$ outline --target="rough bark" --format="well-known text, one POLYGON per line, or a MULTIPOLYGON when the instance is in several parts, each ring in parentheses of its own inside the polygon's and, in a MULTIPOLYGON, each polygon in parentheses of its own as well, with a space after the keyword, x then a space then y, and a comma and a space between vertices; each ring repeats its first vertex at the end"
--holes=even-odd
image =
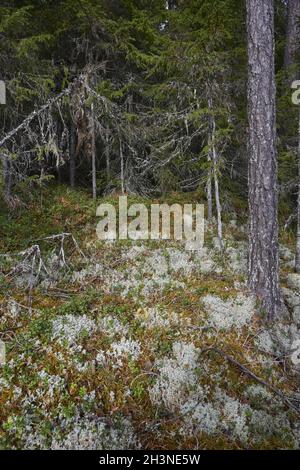
POLYGON ((277 205, 278 207, 277 182, 276 125, 275 110, 275 92, 274 47, 274 6, 272 0, 247 0, 248 61, 249 70, 248 85, 249 153, 249 214, 250 218, 249 237, 249 265, 248 269, 249 287, 261 302, 262 307, 269 321, 273 319, 280 313, 282 305, 279 281, 278 234, 277 205))
MULTIPOLYGON (((288 4, 287 21, 287 33, 285 52, 285 66, 287 70, 289 78, 289 82, 299 78, 299 72, 295 69, 289 70, 289 67, 294 66, 297 61, 297 54, 299 54, 300 26, 300 0, 289 0, 288 4)), ((297 234, 296 251, 295 268, 296 272, 300 273, 300 111, 298 116, 298 190, 297 213, 297 234)))
POLYGON ((300 0, 288 0, 287 11, 287 22, 286 41, 284 59, 284 64, 286 68, 294 64, 296 55, 299 50, 299 35, 300 27, 299 29, 300 6, 300 0))
POLYGON ((297 212, 297 235, 296 248, 296 252, 295 269, 297 273, 300 273, 300 108, 299 111, 298 132, 298 191, 297 212))

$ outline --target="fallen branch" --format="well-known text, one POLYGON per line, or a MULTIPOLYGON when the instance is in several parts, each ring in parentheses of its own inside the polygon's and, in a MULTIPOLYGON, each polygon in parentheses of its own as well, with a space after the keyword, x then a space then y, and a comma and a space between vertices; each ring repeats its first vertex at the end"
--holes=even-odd
POLYGON ((64 266, 68 265, 66 263, 64 249, 64 242, 66 238, 70 238, 74 244, 75 248, 79 253, 85 260, 87 259, 85 255, 80 248, 76 240, 72 234, 70 233, 60 233, 62 234, 58 234, 46 237, 36 240, 37 241, 51 241, 55 240, 60 239, 61 243, 59 255, 62 259, 64 266))
MULTIPOLYGON (((24 251, 12 254, 1 254, 0 257, 6 258, 10 261, 14 258, 21 258, 9 272, 5 276, 6 278, 20 274, 29 273, 30 275, 28 285, 29 290, 31 291, 34 285, 38 280, 42 271, 44 271, 49 278, 51 276, 43 259, 41 252, 40 245, 36 243, 24 251)), ((36 242, 41 241, 60 241, 60 246, 58 255, 58 259, 62 264, 63 267, 68 267, 66 259, 64 243, 66 238, 70 238, 78 252, 86 261, 86 257, 80 248, 74 236, 70 233, 61 233, 36 240, 36 242)))
POLYGON ((42 270, 42 269, 49 275, 48 271, 42 257, 39 245, 35 244, 27 249, 18 253, 11 255, 12 254, 6 255, 1 255, 1 257, 22 257, 21 261, 14 266, 5 277, 9 277, 14 275, 20 273, 28 272, 29 262, 31 267, 30 270, 30 278, 28 286, 29 289, 32 289, 33 285, 32 286, 32 281, 35 271, 36 266, 36 262, 38 262, 37 270, 35 277, 37 280, 42 270))
POLYGON ((222 350, 216 347, 210 347, 201 351, 201 354, 205 354, 209 352, 214 352, 218 354, 224 358, 230 363, 239 369, 244 373, 260 384, 267 388, 271 391, 285 403, 289 407, 294 411, 300 416, 299 399, 294 398, 287 395, 283 392, 271 384, 262 379, 249 369, 234 358, 226 353, 222 350), (293 403, 293 401, 297 403, 297 405, 293 403))

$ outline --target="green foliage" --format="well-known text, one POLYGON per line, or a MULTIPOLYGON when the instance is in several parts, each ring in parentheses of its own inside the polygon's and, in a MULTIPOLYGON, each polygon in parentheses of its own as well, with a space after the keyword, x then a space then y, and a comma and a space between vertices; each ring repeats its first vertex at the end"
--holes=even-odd
MULTIPOLYGON (((121 191, 120 174, 119 136, 124 137, 125 165, 131 180, 140 178, 134 191, 143 190, 143 184, 155 194, 165 194, 172 191, 204 189, 211 165, 206 159, 211 147, 209 140, 212 116, 216 124, 215 144, 220 160, 218 167, 221 197, 231 208, 244 206, 246 199, 245 177, 247 173, 246 124, 247 117, 246 100, 247 57, 245 35, 245 4, 239 0, 178 0, 167 10, 165 0, 81 0, 46 1, 40 0, 20 0, 9 7, 0 6, 0 65, 8 90, 8 107, 0 109, 0 120, 5 123, 5 132, 17 125, 26 115, 46 102, 48 98, 68 86, 71 81, 83 71, 99 67, 93 76, 93 87, 99 96, 106 98, 115 111, 95 109, 102 127, 97 137, 97 184, 99 195, 108 190, 121 191), (108 182, 103 154, 106 144, 102 129, 109 129, 113 142, 109 142, 110 177, 108 182), (131 175, 135 157, 141 166, 149 159, 153 159, 153 171, 139 170, 131 175), (207 105, 210 97, 213 106, 207 105)), ((296 149, 298 109, 290 103, 290 88, 286 84, 287 75, 292 76, 295 70, 284 71, 283 58, 285 35, 285 4, 279 1, 275 3, 277 81, 278 93, 279 179, 286 189, 280 194, 284 210, 292 211, 295 204, 292 184, 297 174, 296 149)), ((57 173, 53 160, 65 161, 61 172, 63 181, 67 180, 69 151, 58 130, 57 139, 40 137, 41 141, 33 146, 30 141, 26 151, 35 156, 30 165, 20 163, 20 172, 28 171, 14 183, 14 190, 27 204, 28 194, 34 187, 33 195, 40 201, 44 187, 57 173)), ((79 185, 90 184, 90 163, 84 154, 79 154, 76 164, 79 185)), ((53 109, 52 120, 59 122, 60 113, 69 132, 74 111, 70 110, 70 96, 62 101, 61 110, 53 109)), ((85 96, 84 107, 97 106, 96 96, 85 96)), ((17 166, 24 156, 13 149, 10 154, 17 166)), ((41 134, 36 123, 35 133, 41 134)))
POLYGON ((70 301, 66 303, 61 307, 57 310, 57 314, 62 315, 76 315, 81 316, 89 313, 92 302, 96 299, 99 294, 94 290, 90 289, 82 296, 76 296, 70 301))
POLYGON ((5 205, 3 200, 0 200, 0 252, 17 251, 24 249, 33 244, 35 240, 57 233, 70 232, 79 240, 84 236, 83 228, 89 223, 95 224, 96 203, 90 199, 89 195, 84 191, 72 190, 64 186, 47 186, 43 191, 42 206, 41 199, 40 189, 28 188, 24 206, 17 212, 11 213, 5 205))

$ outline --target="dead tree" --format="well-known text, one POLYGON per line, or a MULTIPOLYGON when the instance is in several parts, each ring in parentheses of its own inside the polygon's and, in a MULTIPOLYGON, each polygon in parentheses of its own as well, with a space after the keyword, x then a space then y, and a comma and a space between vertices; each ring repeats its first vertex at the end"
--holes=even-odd
MULTIPOLYGON (((219 244, 219 248, 223 249, 222 223, 222 209, 220 199, 219 183, 218 172, 218 157, 216 145, 216 122, 215 117, 213 113, 213 102, 211 98, 209 98, 208 103, 209 108, 211 112, 210 121, 210 133, 209 142, 210 146, 209 153, 209 160, 212 161, 212 171, 214 183, 215 194, 215 198, 217 217, 217 231, 219 244)), ((211 172, 211 168, 209 171, 211 172)), ((208 177, 211 178, 211 176, 208 177)), ((211 186, 211 180, 210 183, 211 186)))
POLYGON ((90 122, 91 142, 91 151, 92 173, 92 189, 93 199, 96 199, 97 195, 97 185, 96 164, 96 149, 95 128, 95 122, 94 111, 94 107, 93 102, 91 106, 90 118, 90 122))

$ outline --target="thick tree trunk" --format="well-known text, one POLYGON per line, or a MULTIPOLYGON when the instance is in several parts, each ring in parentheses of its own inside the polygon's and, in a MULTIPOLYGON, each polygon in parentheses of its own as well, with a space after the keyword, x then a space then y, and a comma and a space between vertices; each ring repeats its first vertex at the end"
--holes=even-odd
MULTIPOLYGON (((288 67, 296 64, 296 57, 299 52, 300 47, 299 43, 300 37, 300 27, 299 23, 300 19, 300 0, 288 0, 287 25, 287 34, 285 50, 285 67, 287 68, 288 76, 288 84, 299 77, 299 73, 296 69, 289 70, 288 67)), ((298 120, 298 176, 299 180, 298 185, 297 217, 297 231, 296 254, 295 268, 296 272, 300 273, 300 111, 299 109, 298 120)))
POLYGON ((299 112, 298 133, 298 192, 297 213, 297 233, 296 252, 296 256, 295 269, 297 273, 300 273, 300 110, 299 108, 299 112))
POLYGON ((249 245, 249 287, 261 302, 262 307, 267 316, 268 320, 272 320, 280 311, 282 306, 279 282, 277 199, 277 166, 276 143, 275 94, 274 47, 274 9, 273 0, 247 0, 248 59, 249 69, 248 97, 249 141, 249 204, 250 222, 249 245))
POLYGON ((295 62, 295 56, 299 48, 299 33, 300 29, 299 25, 300 9, 300 0, 288 0, 287 22, 286 41, 284 59, 284 64, 286 68, 294 64, 295 62))

